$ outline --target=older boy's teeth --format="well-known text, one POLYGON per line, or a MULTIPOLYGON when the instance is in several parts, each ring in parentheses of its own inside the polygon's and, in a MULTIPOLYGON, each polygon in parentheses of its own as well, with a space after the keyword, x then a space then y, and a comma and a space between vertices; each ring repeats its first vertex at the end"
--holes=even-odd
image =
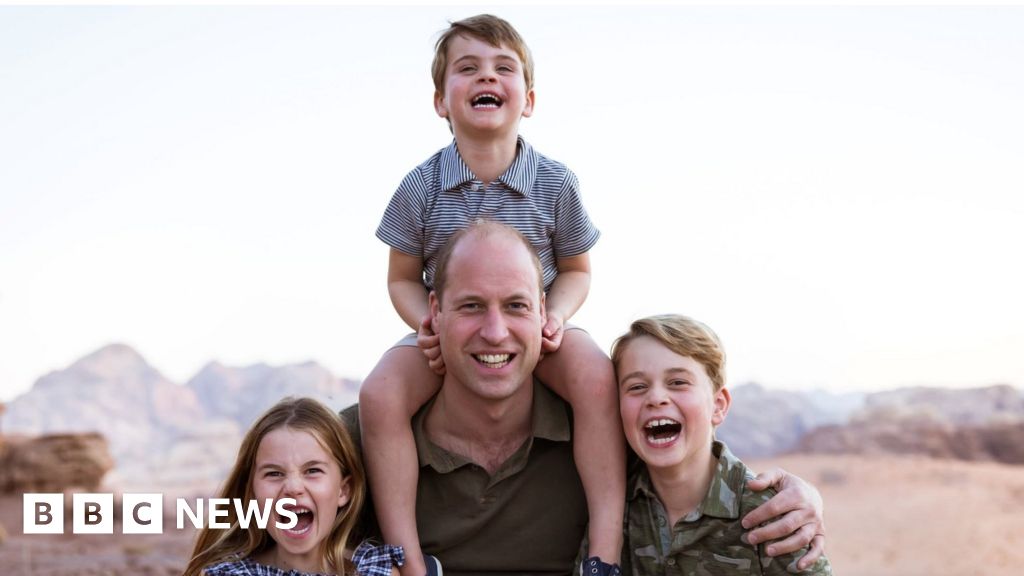
POLYGON ((510 358, 510 354, 479 354, 474 356, 478 361, 490 368, 499 368, 507 364, 510 358))
POLYGON ((644 426, 646 433, 646 437, 649 443, 656 445, 666 444, 678 438, 679 434, 682 429, 682 424, 671 419, 663 418, 649 421, 644 426))

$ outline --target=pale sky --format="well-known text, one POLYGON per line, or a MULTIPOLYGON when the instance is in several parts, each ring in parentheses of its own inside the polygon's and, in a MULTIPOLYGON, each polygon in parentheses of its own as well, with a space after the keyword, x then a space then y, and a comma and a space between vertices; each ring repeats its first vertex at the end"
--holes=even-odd
POLYGON ((387 247, 373 236, 384 207, 403 175, 451 140, 445 123, 434 115, 429 67, 435 35, 451 20, 486 11, 508 18, 528 41, 536 60, 536 113, 520 131, 542 153, 564 162, 580 176, 585 206, 604 235, 592 253, 592 294, 575 319, 606 348, 634 317, 676 311, 704 320, 720 333, 730 354, 729 380, 789 388, 874 389, 916 384, 972 386, 1002 382, 1024 385, 1024 8, 891 7, 349 7, 0 7, 0 400, 10 400, 43 376, 110 342, 129 343, 172 380, 183 383, 211 359, 230 365, 319 361, 338 375, 362 379, 386 348, 407 331, 392 308, 385 287, 387 247))

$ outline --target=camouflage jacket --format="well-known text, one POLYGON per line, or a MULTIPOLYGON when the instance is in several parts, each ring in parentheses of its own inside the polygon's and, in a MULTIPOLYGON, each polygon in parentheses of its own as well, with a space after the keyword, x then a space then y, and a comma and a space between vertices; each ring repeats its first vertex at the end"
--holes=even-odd
MULTIPOLYGON (((668 526, 668 515, 655 491, 646 467, 641 462, 630 476, 627 489, 626 516, 622 562, 623 574, 636 576, 665 575, 692 576, 776 575, 796 573, 796 561, 807 551, 771 558, 764 552, 763 545, 753 546, 744 542, 741 537, 745 532, 739 520, 750 511, 773 496, 775 491, 753 492, 746 488, 746 481, 755 475, 720 442, 714 441, 712 453, 719 461, 707 494, 699 508, 677 521, 674 526, 668 526)), ((831 566, 824 556, 803 574, 831 575, 831 566)))

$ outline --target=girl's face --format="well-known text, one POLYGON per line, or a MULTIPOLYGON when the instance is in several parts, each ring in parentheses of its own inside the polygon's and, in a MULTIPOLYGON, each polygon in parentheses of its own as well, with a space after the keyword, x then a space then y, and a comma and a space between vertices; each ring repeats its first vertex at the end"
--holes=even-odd
POLYGON ((692 466, 706 465, 710 456, 713 428, 723 421, 730 402, 728 391, 724 389, 715 392, 713 385, 703 365, 690 357, 677 354, 652 337, 642 336, 628 343, 617 366, 621 418, 625 435, 629 444, 650 469, 685 470, 692 466))
POLYGON ((339 509, 349 503, 351 483, 347 476, 343 476, 339 464, 310 432, 283 427, 271 431, 263 437, 258 447, 254 466, 253 487, 254 496, 261 504, 268 499, 274 502, 282 498, 294 498, 297 504, 286 507, 297 514, 298 522, 292 529, 277 528, 276 523, 286 523, 289 519, 272 512, 267 531, 277 544, 269 555, 270 562, 283 569, 314 573, 322 570, 320 542, 328 537, 339 509))

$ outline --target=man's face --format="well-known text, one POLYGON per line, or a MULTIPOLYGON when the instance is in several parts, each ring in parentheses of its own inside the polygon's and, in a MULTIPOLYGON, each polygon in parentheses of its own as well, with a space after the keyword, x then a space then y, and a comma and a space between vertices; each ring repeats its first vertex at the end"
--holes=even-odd
POLYGON ((463 239, 454 250, 448 265, 448 278, 441 303, 431 293, 431 309, 435 330, 439 335, 446 371, 445 385, 458 384, 480 398, 495 401, 509 398, 532 382, 532 374, 539 358, 541 342, 541 332, 545 317, 537 272, 527 248, 508 234, 493 233, 485 237, 471 235, 463 239))

